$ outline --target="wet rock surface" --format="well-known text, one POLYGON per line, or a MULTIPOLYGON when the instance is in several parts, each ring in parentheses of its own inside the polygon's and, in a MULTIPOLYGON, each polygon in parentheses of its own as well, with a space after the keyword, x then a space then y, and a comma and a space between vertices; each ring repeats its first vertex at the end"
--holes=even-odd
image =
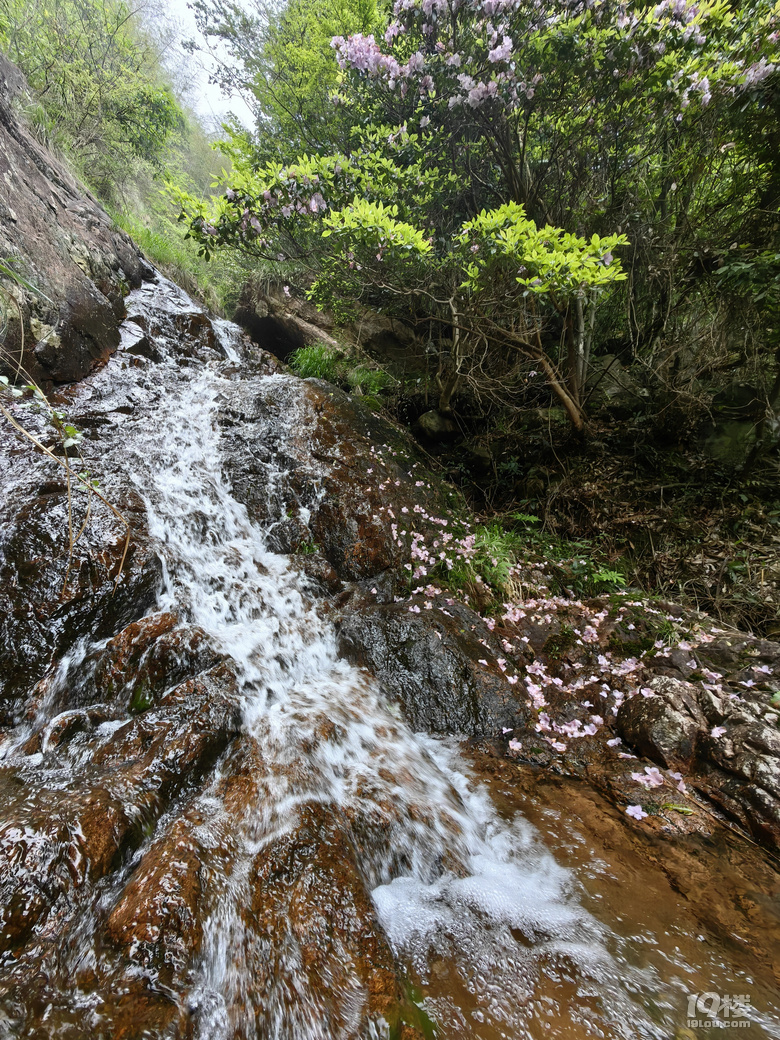
POLYGON ((476 774, 489 784, 499 810, 508 814, 520 809, 568 863, 579 861, 587 865, 585 886, 607 898, 625 920, 626 931, 641 930, 643 919, 661 909, 667 925, 690 950, 690 962, 695 959, 694 949, 706 936, 708 943, 720 942, 735 952, 744 970, 771 988, 778 978, 778 964, 772 953, 780 942, 780 917, 777 898, 780 875, 772 855, 714 823, 710 834, 677 835, 674 842, 662 831, 640 827, 624 828, 622 811, 605 792, 582 780, 574 781, 504 757, 499 746, 486 742, 473 742, 469 756, 476 774))
MULTIPOLYGON (((251 869, 252 900, 246 918, 264 950, 265 975, 255 980, 260 992, 266 991, 273 1005, 272 993, 287 973, 282 963, 289 958, 299 959, 305 986, 322 995, 325 1012, 321 1026, 327 1035, 361 1037, 381 1015, 394 1030, 399 1027, 401 997, 393 955, 378 920, 345 831, 325 806, 308 805, 298 810, 294 828, 256 856, 251 869)), ((268 1026, 262 1016, 256 1021, 259 1034, 268 1026)))
POLYGON ((777 895, 774 867, 739 836, 740 826, 769 844, 777 841, 773 697, 780 647, 720 630, 702 618, 620 597, 577 601, 530 589, 544 574, 515 574, 515 595, 497 612, 488 587, 476 581, 458 593, 436 586, 427 571, 473 537, 452 522, 458 511, 406 435, 326 384, 298 380, 161 281, 130 298, 122 346, 107 366, 61 396, 85 436, 86 465, 105 464, 105 492, 132 520, 134 538, 117 588, 122 526, 97 507, 76 548, 66 584, 67 504, 55 467, 15 440, 3 440, 1 681, 5 708, 0 743, 0 1004, 8 1037, 205 1038, 478 1038, 521 1034, 528 1023, 564 1040, 592 1035, 665 1037, 686 1015, 659 1002, 660 1034, 628 990, 652 991, 634 972, 635 935, 655 927, 663 951, 651 971, 675 973, 673 985, 728 986, 727 972, 745 956, 756 979, 755 1003, 771 1010, 770 957, 780 934, 768 906, 777 895), (653 905, 626 930, 599 905, 617 876, 636 900, 643 883, 660 907, 672 891, 689 904, 677 926, 653 905), (523 818, 554 832, 558 858, 575 864, 584 889, 543 849, 523 818), (718 947, 710 960, 683 937, 694 927, 718 947), (474 775, 464 772, 455 741, 469 736, 474 775), (726 907, 714 905, 722 876, 726 907), (572 806, 579 821, 567 846, 572 806), (603 859, 584 863, 584 847, 603 859))
POLYGON ((247 380, 223 399, 219 419, 223 429, 226 473, 236 498, 245 504, 253 521, 271 524, 272 547, 284 552, 319 549, 343 581, 359 580, 400 569, 406 561, 393 530, 404 511, 411 514, 416 506, 436 516, 455 513, 462 507, 455 496, 430 474, 423 456, 406 432, 383 420, 330 384, 314 380, 289 380, 285 382, 247 380))
POLYGON ((0 503, 0 718, 6 726, 19 719, 28 689, 41 679, 54 660, 84 637, 99 638, 113 634, 132 619, 141 616, 155 602, 160 586, 160 562, 143 531, 142 513, 128 509, 124 516, 134 528, 125 554, 127 532, 123 525, 101 505, 95 509, 90 523, 69 555, 68 494, 58 475, 51 481, 30 479, 27 467, 31 454, 25 451, 2 461, 10 464, 0 477, 0 485, 7 492, 0 503))
POLYGON ((349 613, 338 625, 339 650, 347 659, 369 670, 381 683, 390 699, 400 701, 405 717, 414 729, 443 734, 463 734, 471 736, 501 736, 502 730, 524 729, 529 725, 532 714, 498 665, 501 649, 480 616, 451 597, 442 596, 434 599, 432 613, 420 612, 420 597, 396 604, 378 604, 349 613))
MULTIPOLYGON (((652 680, 650 686, 656 696, 641 703, 629 702, 621 707, 617 720, 618 731, 626 742, 653 760, 686 772, 693 784, 730 818, 736 820, 758 839, 780 848, 780 733, 777 726, 777 714, 761 691, 749 687, 741 693, 716 694, 697 685, 663 676, 652 680)), ((764 656, 770 660, 780 648, 763 643, 764 656)))
MULTIPOLYGON (((510 607, 498 626, 475 646, 461 634, 455 654, 487 684, 501 674, 517 706, 515 718, 494 716, 505 732, 508 757, 589 779, 622 805, 640 805, 651 817, 644 825, 659 825, 671 834, 712 828, 714 811, 722 823, 736 822, 758 840, 778 849, 780 743, 776 692, 780 689, 780 645, 718 628, 678 607, 652 608, 642 624, 644 609, 627 597, 581 603, 553 598, 510 607), (668 616, 693 634, 664 643, 647 637, 658 617, 668 616)), ((431 597, 428 606, 402 627, 418 630, 415 637, 390 635, 378 620, 388 608, 373 607, 344 622, 343 651, 401 694, 410 682, 403 669, 414 661, 415 693, 424 688, 443 641, 441 603, 431 597), (437 641, 432 657, 414 651, 437 641), (386 657, 388 639, 392 639, 398 656, 386 657)), ((394 618, 419 607, 413 599, 389 609, 394 618)), ((490 727, 463 726, 463 732, 484 736, 490 727)), ((426 728, 425 716, 417 714, 414 723, 426 728)), ((451 682, 442 687, 451 693, 458 685, 451 682)))
POLYGON ((12 97, 23 90, 18 70, 0 55, 0 79, 12 89, 0 93, 0 253, 40 294, 32 293, 13 282, 4 281, 6 291, 14 297, 4 348, 42 385, 80 380, 118 348, 126 293, 152 272, 126 235, 114 229, 111 219, 56 158, 38 143, 13 112, 12 97), (18 356, 24 342, 24 357, 18 356))

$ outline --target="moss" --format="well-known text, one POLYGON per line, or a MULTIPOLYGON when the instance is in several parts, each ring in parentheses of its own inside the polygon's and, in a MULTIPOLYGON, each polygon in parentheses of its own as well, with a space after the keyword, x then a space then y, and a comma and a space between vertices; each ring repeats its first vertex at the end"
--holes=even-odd
POLYGON ((564 623, 561 626, 559 632, 552 635, 547 639, 542 649, 545 654, 552 660, 560 660, 565 654, 570 649, 577 643, 577 637, 573 629, 570 625, 564 623))
POLYGON ((608 645, 611 652, 618 658, 639 657, 643 655, 654 656, 651 652, 654 648, 655 639, 652 634, 630 640, 622 638, 618 631, 614 631, 609 635, 608 645))
POLYGON ((423 996, 419 989, 407 982, 404 986, 404 997, 401 1009, 400 1020, 390 1031, 391 1040, 399 1040, 403 1032, 403 1026, 408 1026, 415 1030, 426 1040, 435 1040, 437 1033, 436 1024, 422 1006, 423 996))
POLYGON ((152 705, 152 697, 145 682, 140 682, 134 689, 130 701, 129 708, 130 714, 139 714, 147 710, 152 705))

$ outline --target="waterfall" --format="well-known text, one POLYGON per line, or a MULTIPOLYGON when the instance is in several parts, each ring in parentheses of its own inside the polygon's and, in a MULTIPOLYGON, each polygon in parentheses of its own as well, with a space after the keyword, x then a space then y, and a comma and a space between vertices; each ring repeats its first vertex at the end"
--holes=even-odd
MULTIPOLYGON (((216 321, 216 343, 183 365, 173 318, 193 305, 163 279, 129 300, 156 338, 159 361, 134 365, 120 355, 86 383, 81 396, 107 417, 99 438, 103 463, 140 497, 164 576, 156 609, 201 636, 234 677, 241 732, 224 750, 203 782, 155 820, 139 849, 86 897, 58 963, 62 978, 108 961, 116 974, 117 956, 105 954, 100 924, 133 877, 143 858, 181 810, 200 860, 202 942, 168 995, 201 1040, 259 1037, 313 1040, 358 1036, 390 1037, 392 1023, 371 1007, 358 945, 351 946, 326 919, 340 907, 319 908, 332 949, 310 953, 293 908, 285 911, 284 883, 262 866, 299 833, 332 844, 331 859, 312 865, 310 880, 337 891, 344 870, 351 903, 373 916, 408 988, 405 998, 440 1037, 667 1038, 684 1019, 690 968, 678 958, 643 956, 635 937, 618 934, 596 914, 578 873, 551 854, 540 831, 520 814, 501 815, 454 740, 413 733, 370 675, 338 658, 332 620, 294 560, 268 547, 272 526, 253 523, 224 476, 220 410, 232 397, 242 345, 233 325, 216 321), (242 796, 234 798, 235 778, 240 777, 242 796), (424 1000, 413 991, 427 986, 424 1000)), ((62 692, 78 681, 90 652, 97 660, 107 640, 78 645, 63 662, 36 714, 6 747, 4 764, 67 792, 70 769, 88 770, 97 749, 110 744, 124 719, 98 720, 83 743, 63 751, 46 735, 35 752, 24 751, 31 733, 62 725, 62 692)), ((304 424, 295 377, 277 374, 262 378, 286 423, 304 424)), ((101 999, 92 1000, 81 983, 61 1006, 89 1008, 94 1035, 103 1035, 101 999)), ((152 963, 131 970, 149 989, 168 993, 167 971, 152 963)), ((261 479, 271 503, 287 479, 283 464, 268 463, 261 479)), ((754 1035, 780 1036, 777 1026, 753 1018, 754 1035)))

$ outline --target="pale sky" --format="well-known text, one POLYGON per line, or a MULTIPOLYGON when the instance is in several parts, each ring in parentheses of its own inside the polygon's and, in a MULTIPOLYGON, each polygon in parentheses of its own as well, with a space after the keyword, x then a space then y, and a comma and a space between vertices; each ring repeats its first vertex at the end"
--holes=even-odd
MULTIPOLYGON (((251 128, 254 124, 252 113, 244 101, 238 97, 226 98, 218 87, 208 82, 208 70, 201 62, 207 60, 207 56, 193 55, 185 52, 184 58, 185 66, 193 81, 187 96, 188 101, 196 111, 208 124, 221 122, 231 110, 244 124, 251 128)), ((165 0, 161 6, 170 21, 180 24, 179 40, 199 38, 193 13, 187 6, 187 0, 165 0)), ((172 64, 181 64, 180 55, 172 55, 172 64)))

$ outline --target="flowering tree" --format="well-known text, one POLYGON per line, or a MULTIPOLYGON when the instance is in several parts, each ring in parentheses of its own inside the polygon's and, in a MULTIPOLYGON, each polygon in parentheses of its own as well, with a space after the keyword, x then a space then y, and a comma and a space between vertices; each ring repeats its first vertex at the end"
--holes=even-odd
POLYGON ((459 385, 480 367, 489 349, 492 360, 517 350, 539 362, 576 426, 583 426, 583 391, 591 345, 598 333, 597 305, 606 302, 607 291, 629 275, 620 317, 611 303, 610 321, 629 332, 635 350, 651 353, 678 308, 701 317, 704 281, 720 266, 735 237, 764 256, 773 243, 758 215, 780 202, 779 157, 768 148, 772 111, 777 115, 778 4, 771 0, 735 5, 723 0, 664 0, 656 5, 626 0, 397 0, 383 37, 363 33, 333 38, 331 46, 342 75, 330 100, 350 134, 342 153, 262 166, 242 140, 233 142, 234 173, 220 207, 211 213, 184 199, 182 209, 205 250, 235 240, 264 257, 298 257, 313 273, 313 296, 322 303, 360 298, 408 312, 410 300, 450 330, 442 341, 440 408, 448 409, 459 385))
POLYGON ((405 200, 403 217, 432 204, 438 171, 422 171, 419 162, 400 169, 380 155, 365 154, 358 164, 344 156, 306 159, 290 167, 269 163, 261 173, 236 170, 218 208, 192 207, 192 201, 179 192, 183 206, 188 207, 192 230, 207 252, 220 243, 241 243, 246 250, 269 260, 281 245, 288 251, 275 256, 280 260, 291 254, 303 262, 317 257, 310 297, 346 316, 349 302, 368 293, 371 299, 406 308, 412 299, 449 327, 439 364, 439 410, 448 414, 462 381, 469 378, 491 346, 501 345, 539 363, 578 431, 585 427, 578 389, 584 380, 589 348, 584 319, 585 310, 607 288, 626 277, 612 251, 627 242, 624 236, 581 238, 548 225, 538 229, 518 204, 510 203, 463 223, 446 242, 440 234, 436 246, 428 231, 399 218, 399 206, 390 200, 400 194, 405 200), (569 381, 563 380, 543 345, 538 307, 546 305, 563 315, 579 315, 569 381))

